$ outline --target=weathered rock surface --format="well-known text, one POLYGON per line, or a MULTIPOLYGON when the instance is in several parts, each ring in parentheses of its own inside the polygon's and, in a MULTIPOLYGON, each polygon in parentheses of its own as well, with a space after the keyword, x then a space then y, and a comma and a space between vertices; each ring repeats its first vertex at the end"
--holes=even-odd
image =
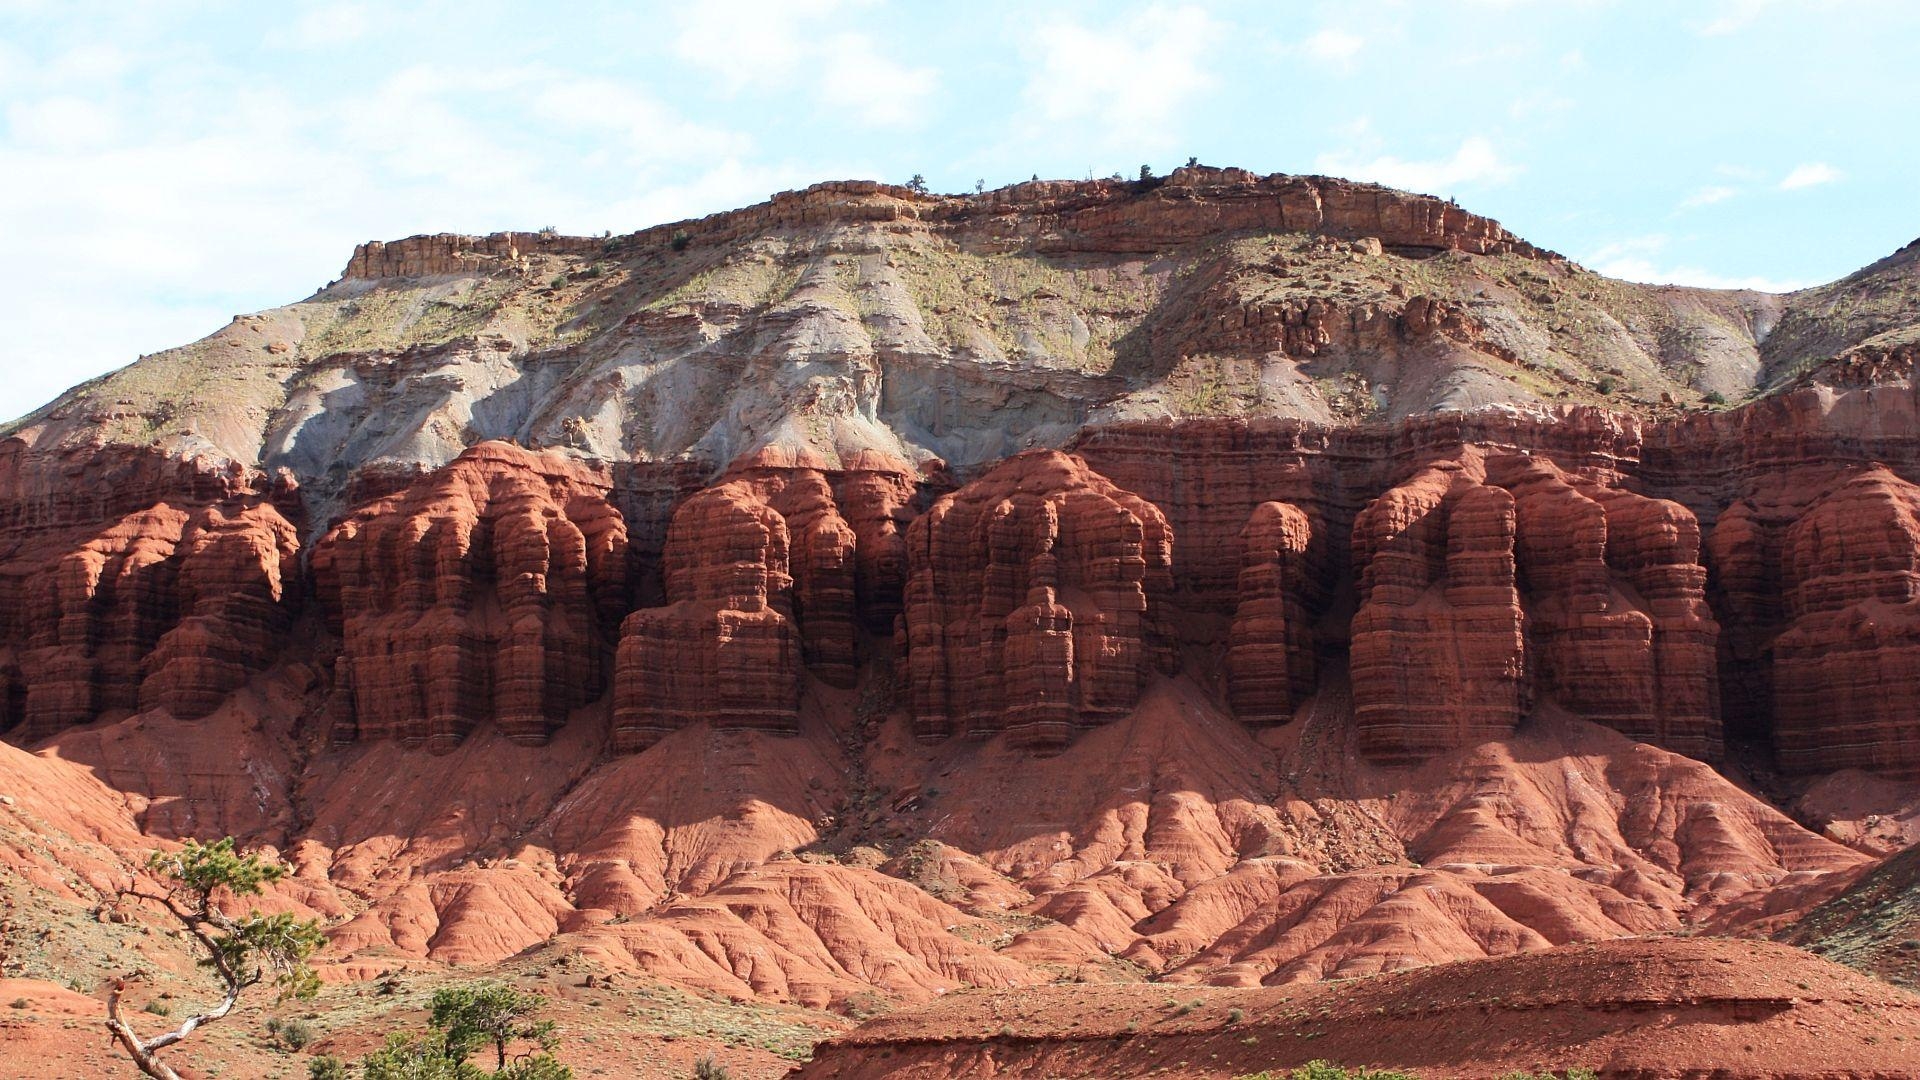
POLYGON ((144 662, 148 673, 141 686, 140 707, 159 707, 178 717, 192 719, 208 715, 253 674, 264 669, 282 640, 303 588, 298 563, 300 550, 296 529, 271 505, 261 504, 230 511, 217 505, 202 510, 189 521, 175 550, 181 566, 175 581, 181 620, 160 637, 144 662))
POLYGON ((763 459, 685 501, 675 513, 664 554, 666 606, 634 612, 623 624, 615 680, 613 739, 617 750, 642 750, 665 733, 693 723, 791 733, 795 729, 803 669, 831 687, 854 686, 860 628, 890 627, 899 610, 905 564, 904 524, 916 495, 915 485, 898 465, 874 460, 871 467, 824 472, 763 459))
POLYGON ((342 636, 334 690, 334 741, 388 738, 445 751, 483 720, 493 720, 514 741, 541 744, 573 709, 599 696, 605 677, 604 626, 624 608, 627 598, 627 540, 622 519, 608 501, 605 475, 563 458, 487 442, 420 484, 363 507, 327 534, 314 551, 314 575, 330 621, 342 636))
POLYGON ((206 715, 277 652, 300 589, 296 530, 262 494, 263 478, 239 469, 214 470, 202 462, 140 451, 104 452, 79 462, 40 460, 17 441, 9 440, 0 459, 0 728, 27 742, 110 713, 160 706, 188 718, 206 715))
MULTIPOLYGON (((1781 767, 1804 774, 1856 767, 1899 777, 1920 778, 1920 578, 1920 488, 1877 466, 1838 478, 1779 536, 1779 576, 1785 628, 1773 641, 1773 737, 1781 767)), ((1728 524, 1738 531, 1753 519, 1735 516, 1728 524)))
POLYGON ((1525 644, 1520 599, 1515 583, 1515 500, 1506 490, 1486 484, 1479 462, 1432 465, 1376 501, 1355 523, 1354 558, 1361 570, 1359 608, 1353 619, 1351 644, 1354 715, 1362 752, 1377 761, 1410 761, 1510 734, 1523 714, 1525 644))
MULTIPOLYGON (((711 488, 690 499, 676 512, 666 547, 666 607, 639 611, 624 621, 616 667, 613 745, 620 750, 642 750, 667 732, 703 720, 720 727, 791 733, 796 727, 801 685, 801 640, 793 619, 792 535, 786 520, 746 485, 735 483, 711 488)), ((818 596, 831 596, 842 610, 820 612, 814 637, 816 651, 852 643, 841 631, 850 629, 852 535, 836 515, 817 514, 816 528, 803 539, 818 596)))
POLYGON ((1489 472, 1516 496, 1516 564, 1524 591, 1530 654, 1537 687, 1574 713, 1612 727, 1633 738, 1699 758, 1718 758, 1722 743, 1717 704, 1716 650, 1718 629, 1703 598, 1707 572, 1700 562, 1700 531, 1694 515, 1677 504, 1585 481, 1527 457, 1491 460, 1489 472))
POLYGON ((911 527, 903 630, 910 698, 917 734, 926 739, 1007 732, 1014 743, 1038 749, 1059 748, 1076 729, 1121 717, 1133 707, 1162 650, 1149 606, 1169 589, 1172 539, 1163 514, 1151 504, 1116 487, 1075 458, 1052 451, 1018 456, 940 501, 911 527))
POLYGON ((1314 690, 1316 659, 1312 609, 1325 601, 1327 579, 1322 550, 1324 543, 1308 512, 1285 502, 1265 502, 1255 508, 1241 536, 1247 548, 1239 581, 1240 600, 1231 626, 1226 661, 1229 696, 1235 715, 1248 724, 1284 723, 1292 719, 1295 707, 1314 690))

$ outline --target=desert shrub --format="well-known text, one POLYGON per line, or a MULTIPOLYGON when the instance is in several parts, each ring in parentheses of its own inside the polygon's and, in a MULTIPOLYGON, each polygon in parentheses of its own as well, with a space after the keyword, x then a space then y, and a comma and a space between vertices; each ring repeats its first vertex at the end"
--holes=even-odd
POLYGON ((676 230, 672 236, 670 244, 673 251, 683 251, 690 245, 691 237, 685 230, 676 230))
POLYGON ((694 1080, 731 1080, 730 1071, 709 1055, 702 1057, 696 1061, 693 1074, 694 1080))
POLYGON ((1603 376, 1596 382, 1596 388, 1597 392, 1603 395, 1610 395, 1616 390, 1618 385, 1617 381, 1614 377, 1610 376, 1603 376))
POLYGON ((308 1080, 348 1080, 347 1066, 343 1060, 332 1055, 321 1055, 310 1060, 308 1066, 308 1080))
POLYGON ((1718 391, 1709 391, 1704 397, 1704 401, 1708 404, 1716 406, 1722 406, 1726 404, 1727 400, 1723 394, 1718 391))
POLYGON ((296 1018, 289 1019, 269 1018, 265 1025, 273 1045, 291 1052, 297 1052, 312 1042, 316 1034, 312 1026, 306 1022, 296 1018))

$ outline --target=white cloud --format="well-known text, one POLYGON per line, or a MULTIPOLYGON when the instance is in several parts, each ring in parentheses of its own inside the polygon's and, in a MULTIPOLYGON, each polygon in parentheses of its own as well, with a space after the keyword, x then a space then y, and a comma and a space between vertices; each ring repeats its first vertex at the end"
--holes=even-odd
POLYGON ((685 6, 674 48, 681 58, 720 77, 724 89, 732 94, 748 88, 779 88, 795 78, 810 50, 811 24, 847 6, 840 0, 704 0, 685 6))
POLYGON ((1600 247, 1583 261, 1589 268, 1607 276, 1623 280, 1653 284, 1672 284, 1703 288, 1752 290, 1779 293, 1795 291, 1812 283, 1755 276, 1725 275, 1687 264, 1671 264, 1660 260, 1670 241, 1665 235, 1655 234, 1621 240, 1600 247))
POLYGON ((682 59, 717 76, 724 94, 790 92, 811 86, 820 102, 873 127, 906 127, 916 123, 925 115, 925 102, 936 89, 939 74, 930 67, 906 65, 887 55, 868 34, 851 31, 827 33, 829 17, 872 4, 874 0, 710 0, 686 7, 673 48, 682 59))
POLYGON ((1726 36, 1740 31, 1758 19, 1772 4, 1774 0, 1721 0, 1717 15, 1699 27, 1699 33, 1703 36, 1726 36))
POLYGON ((1785 176, 1778 185, 1781 190, 1797 190, 1832 183, 1843 179, 1844 175, 1841 171, 1823 162, 1811 162, 1798 165, 1785 176))
POLYGON ((422 232, 536 228, 551 223, 574 233, 634 228, 731 207, 820 176, 810 167, 739 163, 753 148, 743 135, 697 124, 635 86, 584 80, 563 69, 453 64, 407 68, 373 85, 318 101, 296 101, 230 70, 206 69, 204 79, 152 81, 135 71, 142 94, 107 98, 118 118, 68 95, 22 100, 0 113, 0 233, 36 258, 0 263, 8 337, 0 352, 0 414, 22 414, 80 379, 211 332, 236 313, 293 300, 336 275, 356 242, 422 232), (606 148, 597 162, 581 146, 606 148))
POLYGON ((119 130, 119 120, 114 111, 95 102, 72 96, 57 96, 30 102, 16 102, 7 108, 8 129, 13 139, 23 144, 74 149, 106 143, 119 130))
POLYGON ((270 44, 293 48, 323 48, 351 43, 365 37, 372 28, 375 20, 374 12, 365 3, 324 0, 310 7, 287 29, 274 32, 267 37, 270 44))
POLYGON ((871 38, 862 34, 845 33, 832 37, 820 53, 823 70, 821 97, 828 104, 851 111, 872 126, 902 127, 915 125, 922 117, 925 101, 936 89, 937 73, 929 67, 907 67, 883 55, 871 38))
POLYGON ((1335 28, 1327 28, 1316 33, 1306 40, 1304 47, 1307 54, 1319 60, 1346 68, 1365 46, 1364 39, 1352 33, 1335 28))
POLYGON ((1142 149, 1161 149, 1175 134, 1171 125, 1193 100, 1216 84, 1205 57, 1223 34, 1223 28, 1198 6, 1169 7, 1155 4, 1129 17, 1096 27, 1062 20, 1041 25, 1032 35, 1030 47, 1036 66, 1024 94, 1041 119, 1054 125, 1092 122, 1100 125, 1103 138, 1142 149))
POLYGON ((1681 202, 1681 208, 1686 209, 1708 206, 1728 200, 1740 194, 1740 188, 1723 185, 1714 185, 1699 189, 1681 202))
POLYGON ((632 162, 642 165, 693 159, 706 159, 742 153, 749 147, 746 139, 739 134, 690 122, 659 101, 627 85, 605 79, 564 79, 548 84, 533 94, 534 111, 556 125, 620 137, 632 162))
POLYGON ((1327 174, 1372 181, 1416 192, 1443 193, 1459 187, 1497 185, 1509 181, 1521 171, 1519 167, 1504 160, 1485 136, 1472 136, 1463 140, 1451 156, 1430 160, 1410 160, 1391 155, 1379 155, 1369 159, 1351 150, 1322 154, 1316 158, 1316 168, 1327 174))

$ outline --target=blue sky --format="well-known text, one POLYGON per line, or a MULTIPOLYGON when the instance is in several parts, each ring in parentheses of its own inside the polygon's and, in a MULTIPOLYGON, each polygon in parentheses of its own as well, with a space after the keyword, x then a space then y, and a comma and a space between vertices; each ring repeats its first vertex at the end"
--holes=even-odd
POLYGON ((73 382, 214 330, 234 314, 299 299, 336 275, 357 241, 427 232, 541 228, 617 232, 757 201, 775 191, 835 177, 926 178, 936 190, 1173 167, 1189 157, 1266 172, 1327 172, 1447 195, 1599 270, 1642 280, 1784 288, 1834 279, 1920 236, 1920 5, 1903 0, 1348 0, 1344 2, 972 3, 836 0, 535 5, 480 1, 274 3, 213 0, 0 0, 0 236, 11 249, 0 270, 0 415, 19 415, 73 382))

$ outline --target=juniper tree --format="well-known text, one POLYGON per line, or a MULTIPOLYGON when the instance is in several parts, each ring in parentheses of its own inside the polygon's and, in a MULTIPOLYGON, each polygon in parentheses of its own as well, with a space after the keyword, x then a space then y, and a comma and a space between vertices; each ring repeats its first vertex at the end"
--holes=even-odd
POLYGON ((239 919, 226 914, 217 903, 222 899, 259 895, 263 886, 286 877, 288 866, 255 853, 237 853, 233 838, 228 837, 207 845, 190 839, 177 851, 152 853, 146 864, 147 875, 160 889, 154 892, 136 881, 117 891, 120 898, 156 903, 181 924, 201 952, 200 965, 211 970, 221 986, 221 1000, 211 1008, 189 1015, 175 1028, 150 1037, 141 1037, 121 1008, 127 985, 141 977, 137 972, 114 980, 106 1004, 106 1027, 141 1072, 158 1080, 180 1080, 179 1075, 157 1055, 183 1041, 204 1025, 228 1016, 244 992, 267 981, 277 989, 279 1000, 312 997, 319 982, 305 961, 324 940, 317 920, 300 920, 287 913, 265 915, 254 909, 239 919))

